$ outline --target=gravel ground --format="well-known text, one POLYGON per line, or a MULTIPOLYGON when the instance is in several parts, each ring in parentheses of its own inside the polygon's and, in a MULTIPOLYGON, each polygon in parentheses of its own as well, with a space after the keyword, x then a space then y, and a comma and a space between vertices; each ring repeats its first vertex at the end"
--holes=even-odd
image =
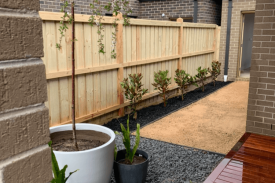
MULTIPOLYGON (((194 183, 202 183, 209 175, 212 171, 224 157, 223 155, 210 152, 177 145, 155 140, 145 138, 141 138, 140 142, 139 149, 146 151, 151 156, 146 183, 190 183, 190 179, 194 183)), ((116 144, 119 150, 125 149, 122 140, 122 136, 116 135, 116 144)), ((114 177, 112 175, 110 183, 115 183, 114 177)), ((135 136, 131 136, 131 142, 134 143, 135 136)))
MULTIPOLYGON (((210 83, 205 86, 205 90, 203 93, 200 88, 198 88, 194 90, 187 93, 183 102, 180 97, 176 97, 168 99, 167 107, 163 107, 163 103, 145 108, 142 109, 138 111, 138 116, 137 120, 132 119, 132 116, 130 119, 130 131, 135 131, 136 129, 136 124, 139 123, 141 127, 141 128, 149 124, 150 123, 162 118, 163 117, 190 104, 197 101, 198 100, 203 98, 210 94, 227 85, 233 82, 219 82, 219 80, 214 88, 213 83, 210 83)), ((105 126, 110 128, 113 130, 117 131, 121 131, 120 127, 120 123, 122 123, 126 127, 128 115, 125 116, 117 119, 114 119, 103 126, 105 126)))

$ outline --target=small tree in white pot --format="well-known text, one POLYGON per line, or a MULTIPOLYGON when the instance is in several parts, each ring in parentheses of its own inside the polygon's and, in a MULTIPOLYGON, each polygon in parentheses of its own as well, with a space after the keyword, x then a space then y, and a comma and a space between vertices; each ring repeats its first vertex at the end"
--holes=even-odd
MULTIPOLYGON (((51 138, 53 142, 52 147, 57 160, 60 167, 67 165, 66 176, 69 176, 69 172, 73 172, 75 169, 79 169, 78 173, 72 175, 68 181, 70 183, 109 183, 110 178, 113 166, 114 156, 114 143, 115 135, 113 131, 103 126, 92 124, 75 124, 75 87, 74 83, 75 79, 75 43, 77 40, 75 37, 75 21, 74 8, 75 4, 73 0, 71 3, 65 0, 61 10, 65 14, 63 14, 59 29, 60 33, 60 42, 56 44, 56 48, 60 50, 62 47, 61 42, 69 25, 72 25, 72 35, 71 39, 72 49, 72 117, 72 125, 64 125, 50 128, 51 138), (70 5, 71 7, 71 11, 66 11, 70 5), (96 143, 90 143, 92 142, 98 142, 96 143)), ((99 0, 94 0, 92 4, 90 4, 93 13, 89 20, 91 26, 97 25, 99 38, 98 41, 99 53, 104 54, 104 44, 102 43, 103 37, 102 33, 104 28, 101 22, 103 18, 101 14, 103 8, 113 13, 117 17, 120 11, 125 11, 123 16, 125 25, 129 25, 129 19, 126 14, 131 13, 128 0, 112 0, 104 7, 101 5, 99 0)), ((112 58, 116 58, 115 43, 116 45, 116 29, 112 34, 112 58)), ((113 26, 116 28, 118 18, 114 18, 113 26)))

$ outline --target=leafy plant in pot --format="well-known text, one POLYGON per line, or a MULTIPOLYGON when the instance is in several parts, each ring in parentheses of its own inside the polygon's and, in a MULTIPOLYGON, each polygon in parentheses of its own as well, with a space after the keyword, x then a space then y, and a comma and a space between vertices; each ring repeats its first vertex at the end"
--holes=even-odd
MULTIPOLYGON (((60 11, 64 14, 61 18, 59 30, 60 32, 60 36, 59 43, 56 43, 56 48, 62 51, 65 42, 62 43, 62 38, 70 35, 66 35, 66 30, 68 30, 68 24, 72 26, 71 39, 71 48, 72 70, 72 101, 71 105, 72 109, 72 124, 53 127, 50 128, 53 152, 60 167, 65 167, 68 165, 67 169, 63 169, 60 171, 65 171, 65 176, 67 177, 76 169, 80 170, 75 174, 71 175, 67 182, 70 183, 109 183, 113 167, 114 157, 115 135, 113 131, 108 128, 99 125, 91 124, 75 124, 75 47, 75 43, 77 40, 75 37, 75 20, 74 9, 75 3, 65 0, 60 11), (70 5, 71 9, 70 14, 68 9, 70 5)), ((90 25, 98 25, 98 41, 99 53, 104 54, 104 46, 102 42, 103 38, 102 34, 103 30, 101 11, 102 7, 99 0, 94 0, 91 6, 93 14, 88 21, 90 25)), ((114 22, 113 25, 116 26, 116 22, 119 18, 124 19, 124 23, 129 23, 128 17, 118 13, 123 10, 126 14, 132 11, 128 9, 129 4, 129 0, 112 0, 103 8, 107 9, 118 16, 113 18, 114 22)), ((112 59, 116 56, 115 50, 116 28, 111 36, 113 41, 112 48, 112 59)))
MULTIPOLYGON (((114 173, 116 182, 119 183, 144 183, 146 179, 148 167, 149 165, 149 155, 144 151, 138 149, 138 148, 140 141, 140 126, 138 123, 137 126, 135 144, 133 148, 131 148, 130 132, 129 127, 129 114, 128 117, 127 124, 127 128, 126 130, 122 123, 121 125, 120 123, 123 136, 122 134, 123 139, 123 143, 126 149, 115 152, 114 173)), ((118 131, 116 134, 121 135, 118 131)))

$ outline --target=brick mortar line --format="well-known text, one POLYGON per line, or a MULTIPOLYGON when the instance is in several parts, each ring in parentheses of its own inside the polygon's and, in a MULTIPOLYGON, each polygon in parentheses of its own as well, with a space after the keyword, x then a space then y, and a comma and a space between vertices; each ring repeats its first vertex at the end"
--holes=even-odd
POLYGON ((12 109, 8 111, 4 111, 0 113, 0 121, 11 118, 14 118, 24 114, 28 114, 35 113, 37 109, 38 110, 42 110, 47 108, 46 107, 44 103, 39 103, 41 104, 36 104, 25 107, 12 109))
POLYGON ((0 61, 0 69, 10 68, 19 67, 27 66, 36 65, 44 64, 42 60, 39 58, 29 58, 25 59, 20 59, 12 60, 0 61))
POLYGON ((28 18, 40 18, 40 17, 37 11, 33 10, 29 11, 25 9, 21 10, 23 9, 17 9, 19 10, 4 8, 0 8, 0 16, 9 16, 13 17, 28 18))
POLYGON ((16 162, 26 158, 31 155, 35 154, 47 149, 49 145, 45 144, 29 150, 16 155, 4 160, 0 161, 0 183, 4 182, 3 179, 3 169, 8 165, 16 162))

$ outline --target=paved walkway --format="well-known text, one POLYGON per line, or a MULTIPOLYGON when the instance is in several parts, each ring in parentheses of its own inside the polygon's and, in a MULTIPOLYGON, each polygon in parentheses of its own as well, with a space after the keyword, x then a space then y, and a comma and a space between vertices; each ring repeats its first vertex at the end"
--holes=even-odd
POLYGON ((203 99, 168 116, 156 122, 141 129, 141 136, 154 139, 201 149, 227 154, 235 144, 242 136, 245 132, 247 109, 248 96, 249 82, 245 81, 237 81, 223 88, 203 99))

